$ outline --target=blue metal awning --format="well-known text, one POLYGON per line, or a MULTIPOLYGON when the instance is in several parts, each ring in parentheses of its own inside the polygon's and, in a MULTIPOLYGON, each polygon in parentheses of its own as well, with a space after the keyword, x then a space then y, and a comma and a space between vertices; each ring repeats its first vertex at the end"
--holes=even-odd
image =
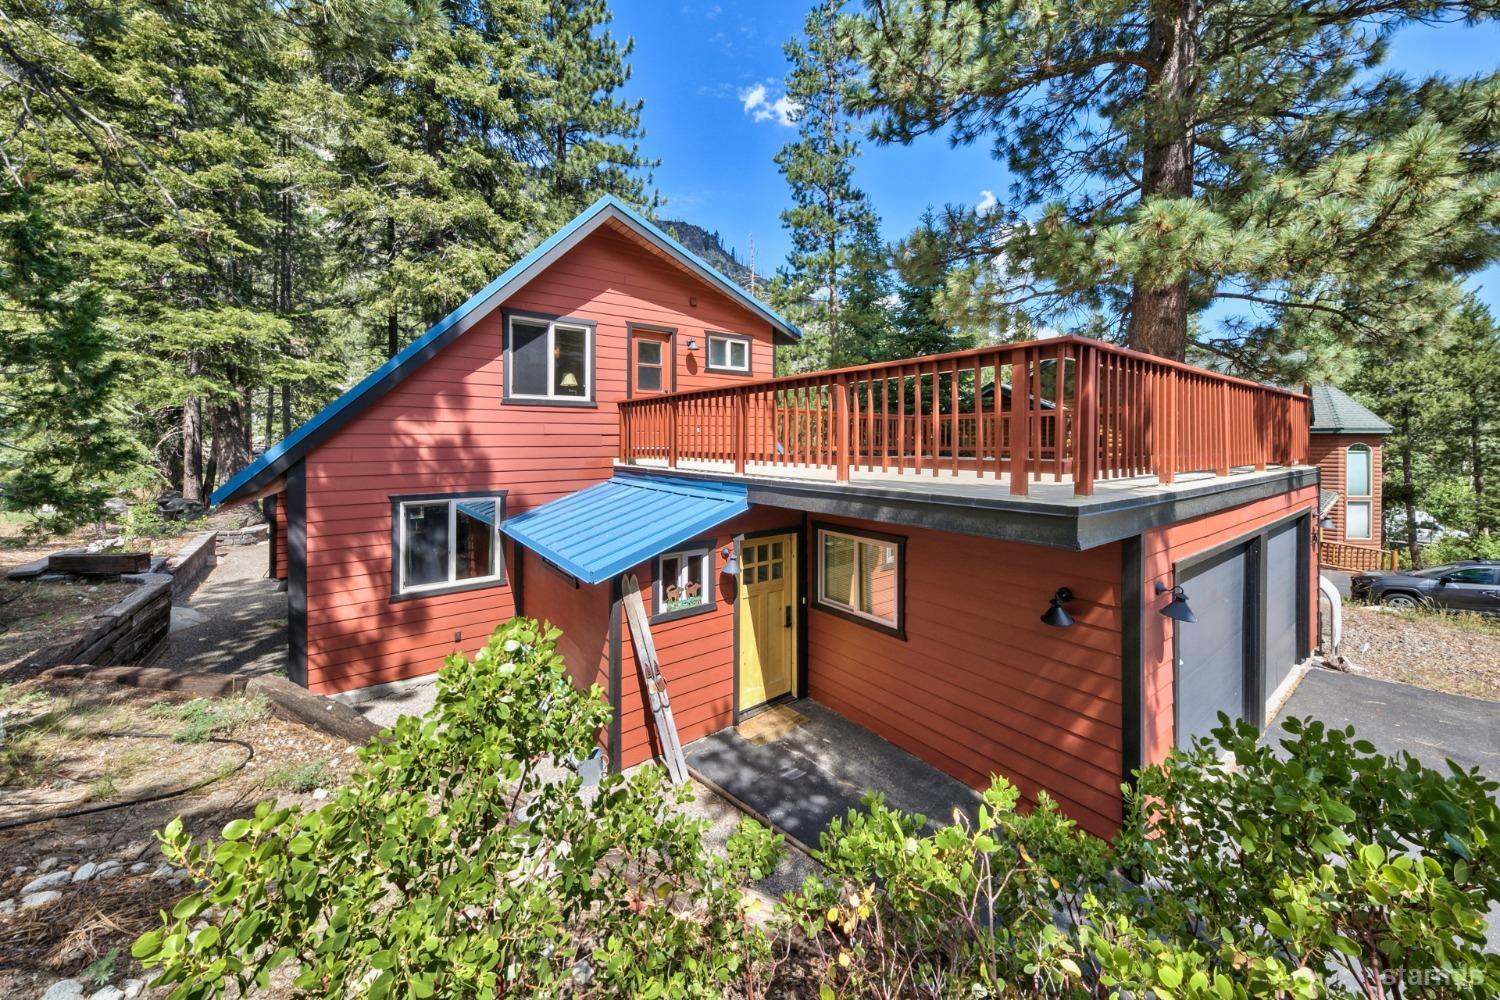
POLYGON ((749 510, 746 488, 742 485, 651 476, 631 476, 614 478, 504 521, 502 532, 584 582, 598 584, 749 510))

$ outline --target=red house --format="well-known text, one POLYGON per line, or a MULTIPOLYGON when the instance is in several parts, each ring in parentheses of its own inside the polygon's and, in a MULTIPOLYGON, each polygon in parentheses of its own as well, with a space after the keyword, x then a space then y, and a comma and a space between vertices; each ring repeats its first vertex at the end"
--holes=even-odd
POLYGON ((612 768, 639 764, 658 749, 621 606, 624 575, 638 577, 684 744, 733 725, 766 706, 808 697, 974 787, 1002 773, 1032 797, 1045 788, 1087 829, 1109 835, 1122 817, 1119 787, 1133 768, 1210 729, 1219 710, 1263 724, 1266 704, 1310 647, 1316 586, 1309 538, 1318 503, 1318 470, 1309 463, 1309 397, 1072 337, 774 379, 773 352, 799 331, 627 207, 606 197, 216 492, 216 504, 274 496, 275 572, 288 578, 291 677, 318 692, 335 692, 431 673, 452 648, 478 649, 496 624, 517 613, 552 620, 577 680, 604 686, 617 712, 602 742, 612 768))

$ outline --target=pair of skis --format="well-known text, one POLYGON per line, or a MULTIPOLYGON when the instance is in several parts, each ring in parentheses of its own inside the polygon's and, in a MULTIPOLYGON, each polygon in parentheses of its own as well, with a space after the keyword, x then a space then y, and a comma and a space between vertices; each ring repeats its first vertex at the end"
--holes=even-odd
POLYGON ((662 676, 637 578, 634 574, 627 574, 622 581, 622 597, 636 652, 636 661, 647 690, 650 705, 669 775, 675 785, 684 785, 688 780, 688 773, 665 682, 662 676))

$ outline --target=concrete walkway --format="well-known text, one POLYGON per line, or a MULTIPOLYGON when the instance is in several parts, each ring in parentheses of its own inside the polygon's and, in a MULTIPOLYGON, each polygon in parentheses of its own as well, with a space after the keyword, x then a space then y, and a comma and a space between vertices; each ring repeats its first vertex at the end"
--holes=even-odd
POLYGON ((252 675, 286 672, 287 663, 287 601, 276 580, 268 579, 268 543, 224 547, 214 568, 182 606, 173 606, 171 630, 166 648, 156 665, 190 671, 252 675))

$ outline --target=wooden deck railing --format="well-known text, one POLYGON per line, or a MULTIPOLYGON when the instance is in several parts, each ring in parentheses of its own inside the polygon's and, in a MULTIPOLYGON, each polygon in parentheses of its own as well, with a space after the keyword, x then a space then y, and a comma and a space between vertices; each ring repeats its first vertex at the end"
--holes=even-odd
POLYGON ((620 457, 623 462, 775 473, 777 469, 828 470, 837 481, 847 481, 852 471, 910 474, 968 473, 982 478, 1008 476, 1012 494, 1026 494, 1032 481, 1071 479, 1077 495, 1091 495, 1096 481, 1149 476, 1170 484, 1179 473, 1202 471, 1225 475, 1233 468, 1305 464, 1308 456, 1309 397, 1078 337, 1065 337, 635 399, 620 403, 620 457))

